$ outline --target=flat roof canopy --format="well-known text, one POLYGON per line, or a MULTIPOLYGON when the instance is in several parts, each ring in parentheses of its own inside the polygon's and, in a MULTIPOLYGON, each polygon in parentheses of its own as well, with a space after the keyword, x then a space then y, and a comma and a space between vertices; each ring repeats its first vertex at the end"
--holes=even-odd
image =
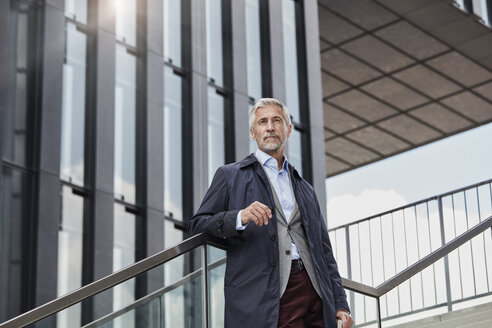
POLYGON ((323 91, 326 166, 328 177, 383 159, 488 123, 492 121, 492 29, 479 22, 479 17, 464 12, 454 6, 452 1, 424 0, 401 1, 383 0, 320 0, 318 4, 320 32, 320 45, 323 91))

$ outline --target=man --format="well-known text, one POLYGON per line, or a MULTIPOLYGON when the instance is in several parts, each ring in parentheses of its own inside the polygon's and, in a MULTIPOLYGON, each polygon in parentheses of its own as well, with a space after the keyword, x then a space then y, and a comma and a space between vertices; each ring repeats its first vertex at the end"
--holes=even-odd
POLYGON ((225 301, 225 326, 250 328, 271 327, 337 327, 337 319, 342 321, 342 328, 350 328, 352 324, 345 293, 333 254, 327 231, 314 190, 288 162, 284 155, 286 141, 293 129, 287 108, 277 99, 263 98, 256 103, 250 113, 250 136, 258 143, 258 150, 239 162, 223 166, 218 169, 198 211, 190 221, 189 230, 193 233, 205 232, 226 239, 227 261, 224 283, 225 301))

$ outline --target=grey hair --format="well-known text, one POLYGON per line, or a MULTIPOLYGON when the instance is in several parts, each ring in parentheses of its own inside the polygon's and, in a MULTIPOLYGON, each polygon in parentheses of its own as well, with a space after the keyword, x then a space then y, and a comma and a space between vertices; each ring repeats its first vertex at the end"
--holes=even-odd
POLYGON ((249 128, 253 128, 256 115, 256 112, 259 108, 269 106, 278 106, 282 111, 286 125, 286 129, 290 124, 291 126, 291 120, 288 109, 287 108, 282 102, 276 99, 272 98, 262 98, 257 101, 253 107, 250 112, 249 121, 249 128))

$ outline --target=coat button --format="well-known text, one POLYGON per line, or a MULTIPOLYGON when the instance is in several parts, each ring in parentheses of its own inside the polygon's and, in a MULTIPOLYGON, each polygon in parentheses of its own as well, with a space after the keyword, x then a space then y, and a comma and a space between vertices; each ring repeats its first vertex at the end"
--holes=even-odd
POLYGON ((275 260, 271 260, 270 264, 271 264, 272 267, 275 267, 276 265, 276 261, 275 260))
POLYGON ((276 235, 274 234, 270 234, 270 239, 273 241, 277 240, 276 239, 276 235))
POLYGON ((292 230, 291 229, 290 223, 287 227, 288 231, 292 230))
POLYGON ((286 250, 285 253, 286 255, 290 255, 291 253, 291 251, 290 250, 286 250))

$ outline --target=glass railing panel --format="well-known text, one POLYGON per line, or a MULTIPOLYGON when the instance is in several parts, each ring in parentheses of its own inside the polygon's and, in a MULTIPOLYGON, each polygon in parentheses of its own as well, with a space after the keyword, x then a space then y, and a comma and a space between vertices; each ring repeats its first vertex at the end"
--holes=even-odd
POLYGON ((353 327, 361 327, 378 328, 378 317, 377 298, 371 297, 351 291, 346 290, 347 300, 351 308, 351 315, 354 321, 353 327))
POLYGON ((203 277, 200 269, 198 272, 189 279, 188 278, 176 283, 176 287, 169 290, 161 296, 163 319, 163 327, 170 328, 186 328, 203 327, 203 302, 202 285, 203 277))
POLYGON ((209 319, 209 327, 224 327, 224 307, 225 303, 224 298, 224 284, 226 253, 225 251, 211 246, 207 246, 207 255, 208 277, 208 288, 209 286, 208 301, 209 305, 208 309, 209 313, 208 317, 209 319))
POLYGON ((134 309, 112 318, 105 322, 102 321, 87 327, 110 328, 135 328, 139 327, 158 328, 162 327, 161 322, 160 299, 154 299, 139 306, 134 309))

